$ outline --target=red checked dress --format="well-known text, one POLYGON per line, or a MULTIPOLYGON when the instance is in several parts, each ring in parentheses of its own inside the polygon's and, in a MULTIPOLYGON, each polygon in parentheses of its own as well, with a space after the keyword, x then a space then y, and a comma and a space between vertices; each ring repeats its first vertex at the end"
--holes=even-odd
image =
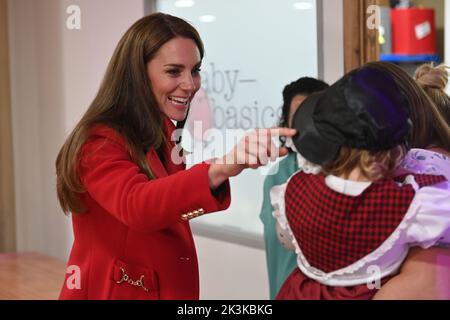
POLYGON ((435 245, 446 245, 450 243, 450 186, 444 176, 430 175, 410 175, 399 177, 395 180, 385 179, 371 183, 350 181, 333 176, 324 176, 318 173, 317 167, 309 165, 299 156, 300 171, 295 173, 286 184, 274 187, 271 192, 271 200, 275 210, 274 214, 280 226, 290 238, 297 255, 298 268, 289 276, 277 295, 277 299, 371 299, 379 287, 392 276, 396 274, 407 255, 410 246, 419 246, 426 248, 435 245))

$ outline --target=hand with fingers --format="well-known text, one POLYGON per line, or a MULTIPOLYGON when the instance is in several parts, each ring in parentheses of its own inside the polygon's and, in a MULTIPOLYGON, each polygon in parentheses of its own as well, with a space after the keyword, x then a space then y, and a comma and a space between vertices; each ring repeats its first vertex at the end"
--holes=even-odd
POLYGON ((289 152, 285 147, 279 148, 274 142, 273 138, 281 136, 287 137, 291 137, 296 134, 296 130, 288 128, 271 128, 269 129, 256 129, 246 134, 234 148, 223 157, 214 161, 211 165, 209 171, 209 180, 211 189, 215 189, 227 179, 231 177, 236 176, 242 172, 245 168, 257 169, 258 167, 266 165, 270 161, 274 161, 276 158, 284 156, 289 152))

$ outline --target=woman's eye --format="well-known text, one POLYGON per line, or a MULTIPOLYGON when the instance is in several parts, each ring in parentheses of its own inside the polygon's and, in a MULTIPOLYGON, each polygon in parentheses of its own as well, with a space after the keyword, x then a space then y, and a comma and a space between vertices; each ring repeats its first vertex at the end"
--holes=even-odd
POLYGON ((177 75, 181 72, 177 69, 170 69, 166 71, 168 74, 173 75, 177 75))
POLYGON ((199 74, 201 72, 201 68, 199 67, 197 68, 196 68, 192 70, 192 74, 199 74))

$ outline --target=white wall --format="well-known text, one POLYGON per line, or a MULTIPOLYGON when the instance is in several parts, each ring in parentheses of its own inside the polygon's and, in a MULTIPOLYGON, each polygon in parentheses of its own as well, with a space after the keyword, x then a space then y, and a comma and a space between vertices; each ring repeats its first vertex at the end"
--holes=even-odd
POLYGON ((265 250, 252 248, 195 235, 200 273, 200 299, 255 299, 269 299, 269 290, 265 256, 265 250))
POLYGON ((54 161, 66 135, 89 105, 97 89, 115 45, 128 26, 143 15, 143 5, 141 0, 124 1, 120 0, 38 0, 9 0, 8 4, 9 10, 11 65, 13 133, 14 145, 16 207, 17 217, 17 242, 19 251, 37 251, 65 259, 68 255, 72 240, 72 232, 69 218, 64 216, 56 201, 54 161), (81 30, 68 30, 65 21, 68 16, 65 9, 72 4, 79 5, 81 12, 81 30))
POLYGON ((323 54, 324 64, 323 68, 324 72, 324 80, 330 84, 332 84, 344 75, 344 48, 343 11, 343 0, 323 0, 323 14, 322 18, 323 22, 323 54))
MULTIPOLYGON (((9 10, 13 125, 18 251, 37 251, 63 259, 67 258, 73 240, 70 219, 63 215, 56 201, 54 163, 58 151, 67 135, 89 104, 96 92, 115 45, 128 26, 144 14, 142 0, 8 0, 9 10), (66 7, 73 3, 81 7, 82 30, 69 30, 65 27, 66 7)), ((266 271, 265 251, 197 236, 196 237, 201 276, 201 299, 268 299, 268 287, 266 271)), ((341 10, 342 0, 324 0, 325 42, 325 80, 332 82, 343 74, 343 44, 341 32, 342 15, 335 13, 341 10)))

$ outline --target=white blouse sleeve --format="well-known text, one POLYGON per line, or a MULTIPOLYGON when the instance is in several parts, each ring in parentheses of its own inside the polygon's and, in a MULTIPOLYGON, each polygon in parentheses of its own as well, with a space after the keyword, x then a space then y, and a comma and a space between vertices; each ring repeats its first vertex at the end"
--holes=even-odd
POLYGON ((285 207, 285 193, 287 186, 287 181, 286 183, 272 187, 270 194, 270 198, 273 209, 274 207, 273 215, 282 229, 286 231, 288 223, 286 216, 285 207))
POLYGON ((288 229, 283 229, 277 221, 276 226, 276 231, 277 237, 280 243, 286 250, 291 251, 295 251, 296 248, 293 242, 293 237, 291 233, 288 229))
POLYGON ((285 194, 287 183, 281 185, 275 186, 271 189, 270 194, 271 203, 274 209, 273 214, 274 218, 277 220, 276 227, 276 231, 277 237, 281 245, 287 250, 291 251, 295 251, 295 247, 293 243, 293 237, 289 228, 285 210, 285 194))
POLYGON ((425 248, 437 245, 450 245, 450 182, 444 182, 437 185, 429 187, 425 187, 418 190, 410 207, 409 212, 416 212, 411 217, 408 228, 406 230, 406 237, 407 243, 425 248))

